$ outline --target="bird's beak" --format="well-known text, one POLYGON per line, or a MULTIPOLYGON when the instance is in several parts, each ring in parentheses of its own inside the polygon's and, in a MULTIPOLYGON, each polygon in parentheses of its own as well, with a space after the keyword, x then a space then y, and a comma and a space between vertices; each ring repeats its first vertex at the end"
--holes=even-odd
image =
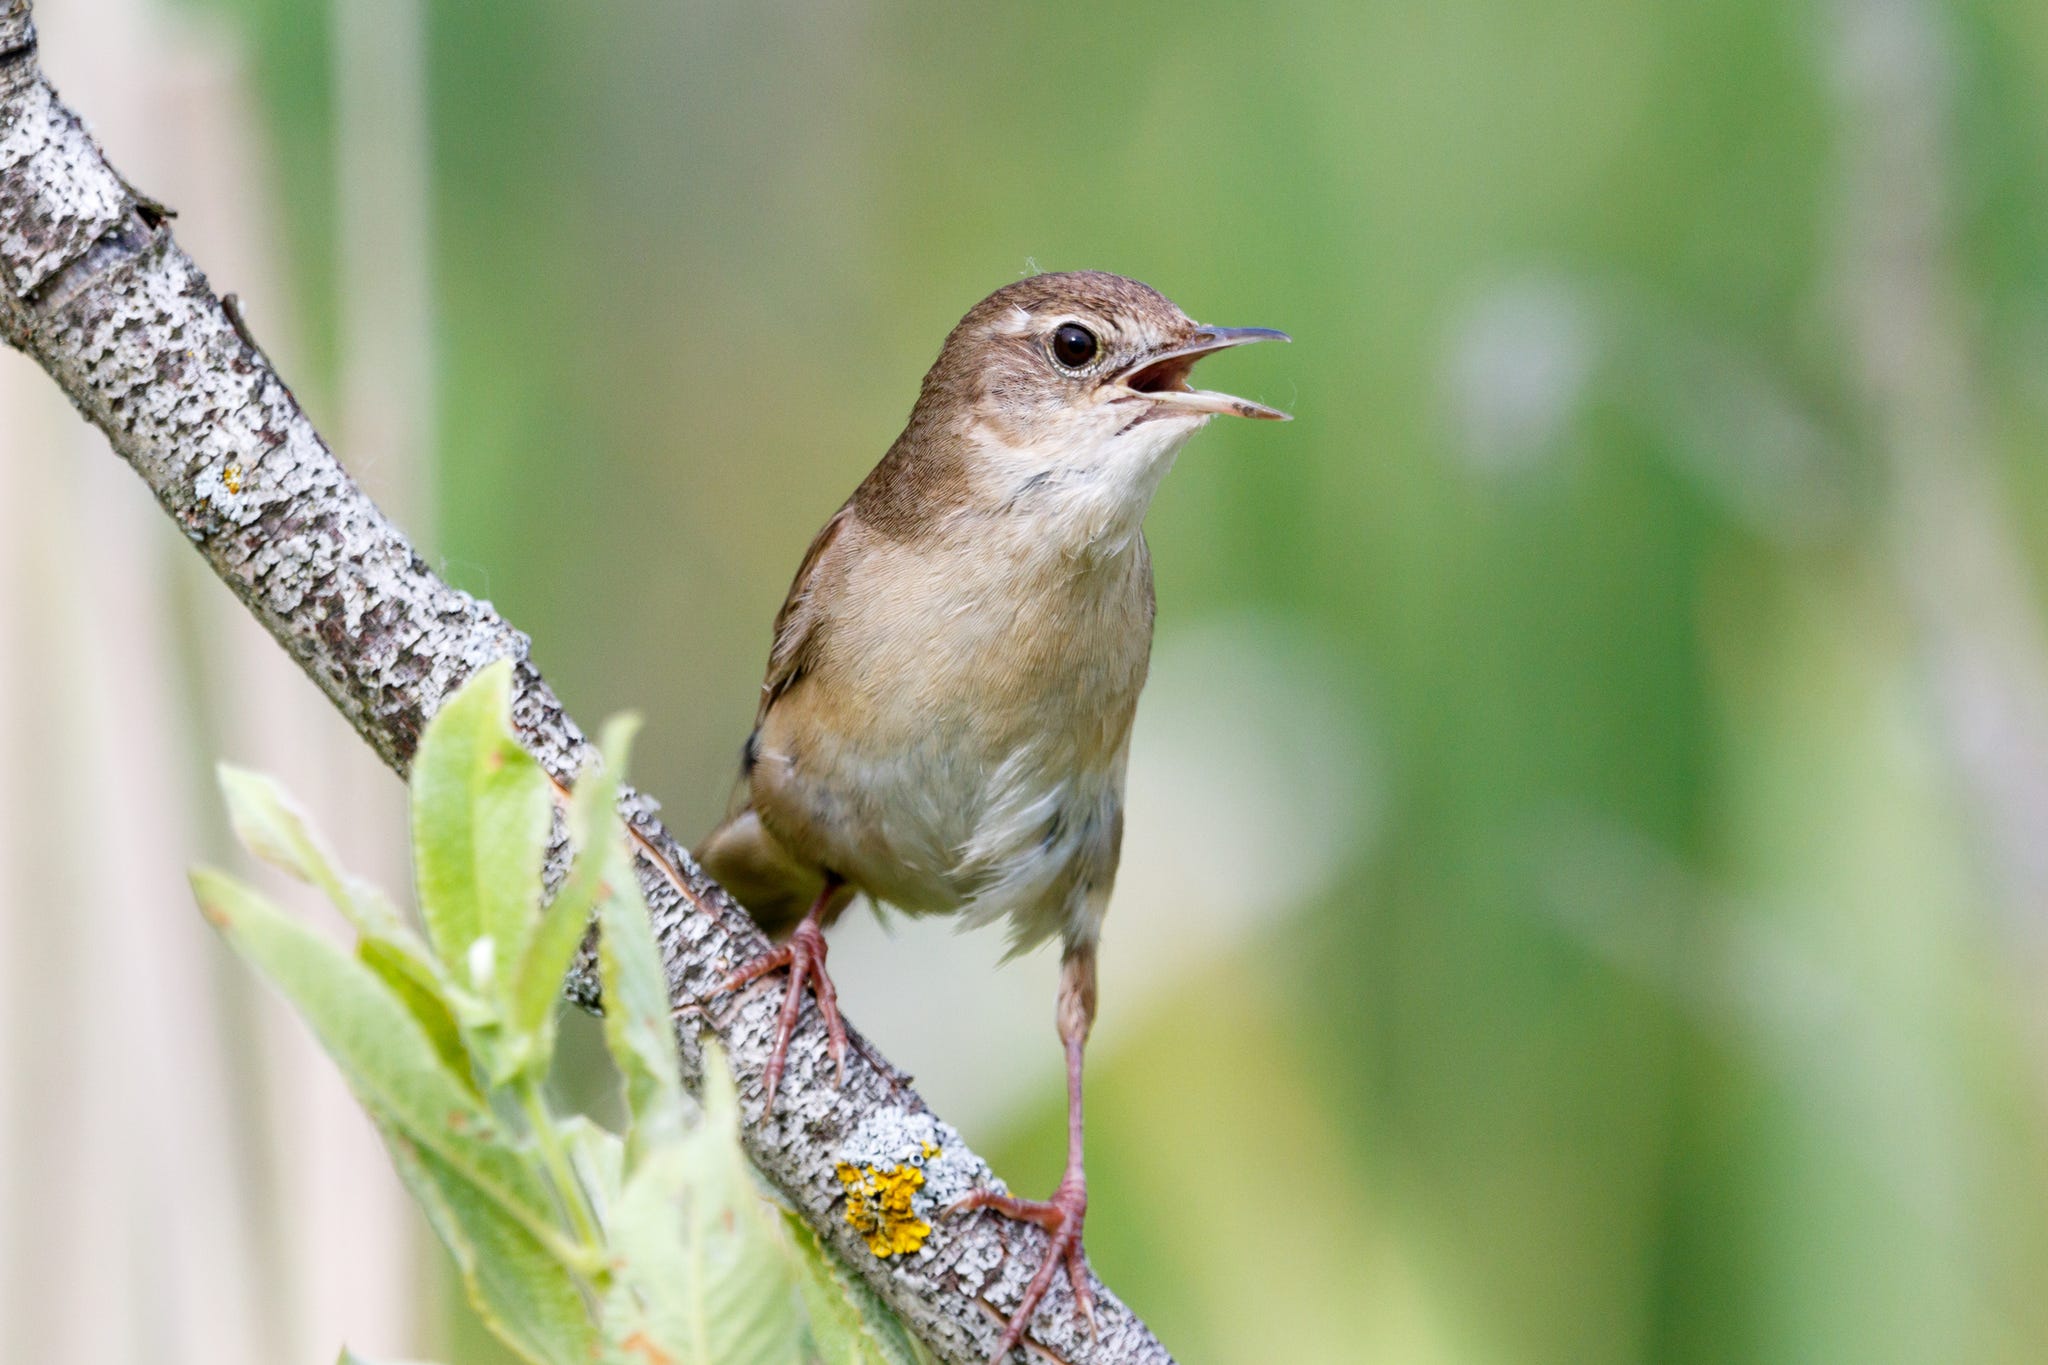
POLYGON ((1175 413, 1236 415, 1265 420, 1291 420, 1290 414, 1260 403, 1226 394, 1195 389, 1187 381, 1195 363, 1208 354, 1258 341, 1292 341, 1286 333, 1266 328, 1227 328, 1203 326, 1196 328, 1189 340, 1173 348, 1141 359, 1118 378, 1124 387, 1175 413))

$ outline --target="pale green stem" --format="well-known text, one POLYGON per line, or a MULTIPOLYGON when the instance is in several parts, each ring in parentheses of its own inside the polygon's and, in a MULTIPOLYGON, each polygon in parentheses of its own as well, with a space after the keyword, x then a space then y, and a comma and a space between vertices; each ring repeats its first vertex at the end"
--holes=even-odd
POLYGON ((519 1099, 532 1135, 578 1243, 588 1253, 593 1279, 600 1281, 605 1278, 602 1235, 585 1191, 558 1136, 542 1095, 540 1081, 527 1076, 518 1083, 519 1099))

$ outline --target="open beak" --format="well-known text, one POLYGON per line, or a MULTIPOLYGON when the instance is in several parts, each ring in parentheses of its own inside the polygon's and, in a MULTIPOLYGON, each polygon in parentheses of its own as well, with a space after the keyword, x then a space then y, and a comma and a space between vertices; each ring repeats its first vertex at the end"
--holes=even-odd
POLYGON ((1194 388, 1187 382, 1196 361, 1215 352, 1259 341, 1292 341, 1286 333, 1266 328, 1226 328, 1202 326, 1197 328, 1187 342, 1175 348, 1140 360, 1121 376, 1119 382, 1134 393, 1143 395, 1170 412, 1231 415, 1268 420, 1292 420, 1286 412, 1240 397, 1194 388))

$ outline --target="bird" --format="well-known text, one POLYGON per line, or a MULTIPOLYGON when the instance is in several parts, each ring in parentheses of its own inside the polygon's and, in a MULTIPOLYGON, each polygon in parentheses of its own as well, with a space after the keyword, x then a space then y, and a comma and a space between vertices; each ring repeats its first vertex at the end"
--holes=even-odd
POLYGON ((1142 525, 1155 493, 1188 438, 1218 415, 1287 421, 1287 412, 1189 384, 1195 363, 1217 351, 1289 336, 1269 328, 1201 326, 1150 285, 1107 272, 1033 274, 997 289, 964 314, 928 371, 902 434, 811 542, 775 620, 768 664, 730 813, 696 847, 696 859, 778 943, 725 978, 713 993, 732 992, 781 969, 789 972, 763 1086, 770 1115, 806 993, 813 995, 843 1082, 847 1036, 827 967, 826 931, 858 895, 907 915, 958 915, 964 927, 1006 922, 1011 957, 1058 937, 1062 962, 1055 1020, 1066 1058, 1069 1134, 1066 1170, 1050 1200, 1031 1201, 977 1189, 945 1211, 952 1217, 980 1208, 1044 1227, 1050 1245, 990 1358, 999 1362, 1019 1341, 1062 1265, 1083 1315, 1095 1319, 1082 1235, 1088 1199, 1083 1157, 1082 1061, 1096 1011, 1097 946, 1118 865, 1132 721, 1148 669, 1155 617, 1154 573, 1142 525))

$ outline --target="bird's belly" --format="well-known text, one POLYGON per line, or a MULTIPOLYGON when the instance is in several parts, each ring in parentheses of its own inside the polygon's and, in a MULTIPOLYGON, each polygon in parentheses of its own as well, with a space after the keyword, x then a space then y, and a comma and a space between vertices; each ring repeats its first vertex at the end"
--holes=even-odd
POLYGON ((874 731, 854 735, 831 727, 765 738, 752 783, 754 804, 770 828, 800 856, 883 902, 912 914, 965 913, 973 924, 1009 918, 1020 947, 1060 932, 1093 931, 1114 877, 1121 828, 1122 744, 1093 762, 1075 763, 1072 737, 1040 735, 993 753, 973 741, 974 727, 940 721, 881 745, 874 731))
POLYGON ((982 582, 972 565, 950 575, 920 564, 916 588, 869 595, 877 603, 920 601, 924 609, 836 620, 815 670, 778 700, 764 720, 751 786, 756 810, 793 852, 912 914, 965 911, 978 921, 1008 914, 1036 926, 1066 914, 1083 886, 1105 897, 1114 871, 1125 749, 1150 647, 1149 575, 1140 559, 1125 574, 1074 589, 1022 591, 1016 581, 982 582))
POLYGON ((953 911, 1032 854, 1092 787, 1096 795, 1109 786, 1108 774, 1090 777, 1039 760, 1041 746, 1026 743, 1005 754, 985 754, 952 726, 941 724, 883 745, 876 736, 817 735, 789 749, 764 743, 755 785, 755 800, 780 835, 787 831, 821 865, 881 899, 915 914, 953 911))

